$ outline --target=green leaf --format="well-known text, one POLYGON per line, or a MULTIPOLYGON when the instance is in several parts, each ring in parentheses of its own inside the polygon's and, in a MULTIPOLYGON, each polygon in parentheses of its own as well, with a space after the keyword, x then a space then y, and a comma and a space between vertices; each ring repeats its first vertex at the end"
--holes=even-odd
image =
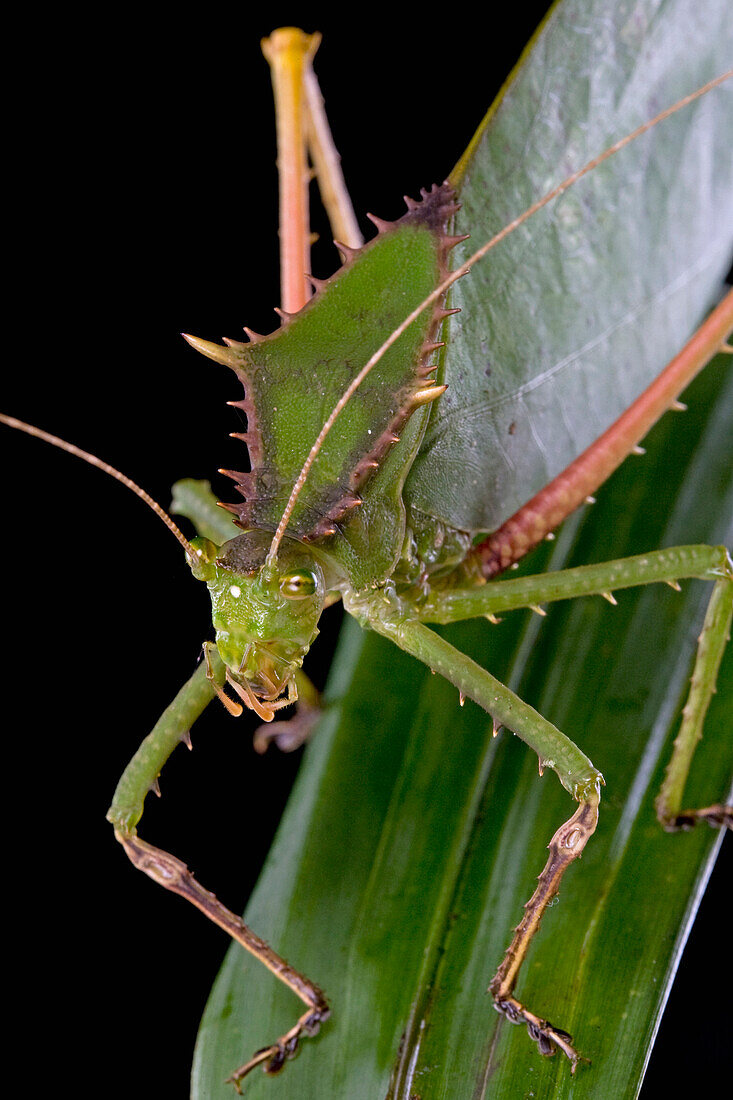
MULTIPOLYGON (((598 831, 548 914, 520 979, 518 994, 531 1008, 572 1032, 580 1049, 592 1062, 573 1077, 562 1058, 542 1059, 524 1031, 497 1016, 485 991, 545 860, 544 845, 570 811, 569 799, 551 776, 538 777, 536 758, 505 732, 495 740, 488 717, 469 703, 460 709, 453 689, 392 647, 348 624, 328 689, 329 707, 306 761, 246 919, 289 960, 324 987, 333 1005, 333 1017, 276 1082, 257 1074, 245 1083, 249 1097, 452 1100, 457 1097, 508 1096, 622 1098, 637 1095, 660 1013, 719 839, 709 828, 669 837, 656 824, 653 802, 671 746, 708 590, 694 581, 680 594, 661 588, 622 593, 615 609, 599 598, 552 608, 546 619, 517 612, 496 628, 482 621, 450 629, 449 639, 503 679, 580 744, 607 778, 598 831)), ((500 332, 494 355, 558 376, 563 356, 597 342, 604 310, 615 339, 632 310, 636 323, 619 346, 604 340, 597 363, 612 383, 585 381, 567 395, 553 389, 546 405, 532 413, 533 426, 567 427, 567 439, 557 448, 541 430, 534 453, 510 480, 519 504, 581 448, 600 430, 597 404, 622 408, 644 383, 617 394, 618 367, 634 360, 640 331, 666 344, 671 317, 645 306, 665 299, 647 281, 656 263, 618 258, 638 234, 652 241, 656 258, 675 241, 679 223, 646 234, 623 208, 603 228, 610 267, 606 279, 579 278, 584 298, 565 301, 567 271, 553 271, 553 240, 529 228, 488 300, 480 280, 469 281, 500 332), (508 285, 531 283, 516 313, 508 301, 508 285)), ((697 380, 688 397, 692 413, 667 416, 650 437, 647 459, 630 459, 602 491, 600 504, 566 524, 554 545, 534 554, 528 570, 583 564, 672 544, 729 539, 733 497, 730 450, 733 386, 719 363, 697 380)), ((204 1016, 194 1066, 194 1097, 211 1100, 232 1095, 224 1079, 238 1064, 292 1026, 300 1007, 292 994, 238 948, 231 949, 204 1016)), ((593 61, 581 56, 579 70, 611 77, 606 96, 633 99, 641 120, 654 113, 639 88, 659 45, 665 70, 677 78, 681 53, 693 53, 689 5, 668 5, 652 19, 642 4, 625 8, 625 35, 603 21, 593 61)), ((692 805, 724 798, 731 775, 725 734, 730 726, 733 661, 728 654, 689 788, 692 805)), ((677 137, 643 165, 652 193, 679 173, 677 137)), ((685 330, 701 311, 724 260, 721 250, 706 289, 691 293, 685 330)), ((425 454, 451 436, 470 437, 454 407, 425 454)), ((463 504, 467 467, 456 461, 450 497, 463 504)), ((595 208, 611 203, 604 174, 593 186, 595 208)), ((532 113, 536 99, 524 92, 511 109, 532 113)), ((466 344, 472 339, 475 305, 464 308, 466 344)), ((590 155, 616 137, 597 130, 590 155)), ((512 511, 510 496, 498 487, 499 512, 512 511)), ((578 8, 569 2, 555 10, 558 22, 578 8)), ((445 483, 435 486, 441 507, 450 499, 445 483)), ((703 17, 706 42, 720 25, 703 17)), ((510 170, 519 176, 528 166, 512 156, 510 170)), ((456 369, 475 371, 473 352, 456 369)), ((568 109, 584 135, 586 117, 568 109)), ((483 514, 466 526, 492 526, 483 514)), ((555 42, 556 68, 567 57, 555 42)), ((545 72, 548 103, 557 97, 545 72)), ((485 462, 484 442, 470 453, 485 462)), ((431 511, 416 489, 411 499, 431 511)), ((703 7, 720 19, 720 4, 703 7)), ((505 214, 497 197, 497 226, 505 214)))
MULTIPOLYGON (((730 152, 733 88, 730 83, 669 118, 590 173, 504 241, 452 289, 450 304, 463 310, 451 323, 443 377, 449 389, 435 406, 421 450, 406 482, 405 501, 464 530, 492 531, 555 476, 610 425, 679 350, 710 303, 730 263, 733 240, 733 157, 730 152)), ((729 67, 733 49, 729 4, 725 1, 608 4, 605 0, 567 0, 552 10, 528 55, 500 96, 454 174, 463 206, 454 230, 472 235, 458 250, 456 264, 566 177, 628 133, 729 67)))
MULTIPOLYGON (((693 581, 679 595, 661 586, 620 594, 618 608, 596 598, 555 606, 545 618, 515 612, 496 628, 482 621, 450 629, 449 638, 509 682, 588 752, 607 778, 598 830, 547 916, 519 985, 520 997, 573 1034, 591 1064, 572 1077, 564 1059, 542 1059, 522 1028, 514 1028, 494 1012, 485 990, 544 861, 544 846, 571 806, 553 777, 538 777, 536 758, 505 731, 494 741, 489 718, 469 703, 461 710, 454 689, 393 648, 349 623, 328 689, 329 709, 310 750, 246 918, 280 951, 325 987, 334 1015, 275 1083, 258 1073, 247 1082, 248 1095, 255 1097, 478 1097, 490 1077, 492 1095, 635 1097, 676 962, 719 840, 710 828, 670 837, 657 825, 652 804, 671 745, 708 589, 693 581)), ((668 416, 655 430, 645 459, 629 459, 580 522, 567 523, 551 553, 553 567, 640 551, 645 547, 724 538, 733 500, 729 439, 733 380, 719 361, 691 388, 689 414, 668 416), (671 484, 667 455, 674 445, 682 484, 671 484)), ((229 1095, 224 1079, 246 1056, 290 1027, 298 1010, 296 998, 239 949, 232 948, 215 987, 200 1032, 194 1071, 194 1097, 212 1099, 229 1095)), ((708 802, 725 796, 733 666, 729 652, 691 780, 690 800, 708 802)))

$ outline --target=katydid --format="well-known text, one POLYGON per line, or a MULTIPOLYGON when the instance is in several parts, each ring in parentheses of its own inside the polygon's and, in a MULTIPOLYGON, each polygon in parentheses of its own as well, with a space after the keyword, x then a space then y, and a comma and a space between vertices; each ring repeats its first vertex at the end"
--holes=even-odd
MULTIPOLYGON (((426 655, 430 663, 456 681, 462 692, 481 696, 483 703, 488 701, 481 694, 487 681, 479 676, 477 681, 475 670, 467 666, 463 670, 458 656, 440 647, 425 632, 423 628, 403 621, 404 617, 401 605, 397 605, 398 619, 393 621, 390 616, 383 616, 374 611, 373 593, 355 591, 349 583, 344 587, 337 575, 335 582, 332 576, 328 586, 337 587, 342 584, 342 594, 353 612, 372 626, 382 629, 396 640, 405 648, 411 649, 421 656, 426 655), (422 649, 428 647, 427 653, 422 649)), ((278 660, 272 661, 272 654, 249 673, 243 685, 235 678, 240 665, 247 666, 247 662, 252 656, 252 652, 246 654, 246 644, 233 660, 231 682, 244 688, 244 694, 251 703, 251 694, 260 695, 263 699, 257 704, 259 708, 268 711, 267 695, 272 698, 280 693, 274 689, 286 686, 287 677, 279 681, 273 679, 278 669, 278 660)), ((558 765, 558 752, 566 751, 570 754, 566 762, 567 773, 564 777, 567 785, 574 786, 585 781, 590 787, 594 787, 593 780, 597 773, 584 770, 586 766, 565 741, 554 741, 555 735, 542 726, 537 745, 541 758, 545 758, 546 766, 551 766, 547 757, 551 757, 558 765), (553 745, 548 744, 547 737, 551 739, 553 745), (580 760, 580 772, 576 771, 580 760)), ((430 612, 425 616, 430 622, 452 614, 445 601, 440 602, 434 592, 441 586, 426 584, 422 568, 419 577, 405 578, 406 590, 412 599, 424 601, 430 612), (414 588, 419 578, 421 589, 420 593, 414 588)), ((295 587, 288 595, 294 595, 299 580, 318 589, 320 582, 310 561, 306 560, 303 549, 296 547, 292 567, 286 575, 295 587)), ((677 561, 673 563, 650 555, 644 567, 660 566, 655 578, 675 584, 684 566, 677 561)), ((567 1041, 560 1030, 549 1030, 543 1025, 538 1025, 530 1018, 529 1022, 544 1052, 548 1052, 553 1045, 563 1047, 567 1041)), ((624 577, 617 569, 600 577, 594 577, 585 591, 592 591, 602 594, 625 582, 624 577)), ((549 594, 546 584, 541 583, 530 592, 526 590, 517 598, 525 604, 540 603, 547 598, 556 598, 549 594)), ((275 547, 273 552, 271 538, 258 540, 258 549, 271 550, 269 565, 271 569, 276 561, 286 557, 285 548, 275 547)), ((496 705, 501 707, 498 720, 510 726, 512 719, 510 711, 517 704, 509 697, 503 695, 496 705)), ((719 569, 720 559, 709 560, 703 555, 698 565, 696 557, 690 569, 719 569)), ((487 602, 467 613, 471 614, 493 614, 497 606, 487 602)), ((280 1061, 280 1048, 272 1048, 259 1061, 280 1061)), ((592 790, 584 810, 585 814, 594 817, 595 790, 592 790)), ((475 602, 477 595, 481 598, 487 590, 484 586, 477 588, 473 587, 466 598, 475 602)), ((272 575, 264 579, 264 587, 283 592, 279 579, 273 584, 272 575)), ((581 591, 577 577, 567 579, 570 586, 566 591, 570 594, 581 591)), ((534 718, 529 718, 530 731, 526 723, 519 732, 532 739, 534 718)), ((296 595, 305 597, 294 602, 302 608, 306 600, 315 593, 298 591, 296 595)), ((269 515, 264 521, 264 529, 271 535, 275 524, 269 515)), ((232 589, 243 587, 228 577, 225 584, 232 596, 232 589)), ((231 354, 224 349, 215 353, 209 345, 209 354, 224 357, 231 354)), ((579 827, 590 829, 590 824, 584 820, 570 828, 570 832, 579 827)), ((642 576, 637 570, 628 574, 633 581, 638 582, 642 576)), ((206 559, 209 554, 208 546, 196 545, 206 559)), ((511 1014, 517 1011, 512 1003, 505 1003, 505 1009, 511 1014)), ((368 461, 382 461, 382 453, 373 459, 371 452, 367 452, 368 461)), ((462 598, 461 593, 451 591, 449 595, 450 600, 462 598)), ((323 533, 326 538, 337 538, 326 528, 323 533)), ((206 566, 213 562, 205 562, 198 570, 203 574, 206 566)), ((501 694, 496 686, 491 684, 490 691, 501 694)), ((441 396, 436 392, 431 392, 431 400, 441 396)), ((718 626, 718 633, 722 636, 725 627, 718 626)), ((301 527, 301 535, 308 536, 308 531, 301 527)), ((331 518, 341 521, 342 516, 337 514, 331 518)), ((568 1048, 571 1060, 575 1057, 574 1052, 568 1048)), ((313 1021, 305 1020, 309 1030, 313 1021)), ((231 363, 236 366, 237 358, 231 358, 231 363)), ((466 609, 461 609, 460 616, 466 615, 466 609)), ((391 429, 391 420, 384 430, 391 429)), ((508 992, 505 1002, 512 997, 508 992)), ((446 198, 446 203, 449 207, 451 200, 446 198)), ((573 792, 583 795, 583 790, 573 792)))

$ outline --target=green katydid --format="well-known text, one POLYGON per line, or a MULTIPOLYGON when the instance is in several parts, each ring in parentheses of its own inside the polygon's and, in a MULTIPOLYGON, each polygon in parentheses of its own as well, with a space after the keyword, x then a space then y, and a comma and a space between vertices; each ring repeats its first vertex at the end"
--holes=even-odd
MULTIPOLYGON (((362 607, 354 603, 351 606, 361 614, 365 614, 365 613, 362 607)), ((671 581, 676 579, 670 573, 669 577, 665 575, 664 579, 671 581)), ((610 581, 607 576, 603 583, 605 585, 610 587, 610 581)), ((402 637, 402 641, 407 643, 410 639, 402 637)), ((422 637, 421 635, 414 644, 417 645, 422 637)), ((462 687, 468 687, 469 683, 464 683, 462 687)), ((439 658, 439 654, 435 654, 436 660, 439 658)), ((525 599, 527 598, 525 594, 525 599)))

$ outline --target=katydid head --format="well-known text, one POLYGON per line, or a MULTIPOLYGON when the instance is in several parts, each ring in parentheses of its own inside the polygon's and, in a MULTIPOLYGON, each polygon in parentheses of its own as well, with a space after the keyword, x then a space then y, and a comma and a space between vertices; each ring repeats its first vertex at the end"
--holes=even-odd
POLYGON ((324 606, 326 587, 322 566, 305 545, 293 539, 283 539, 276 562, 266 560, 272 533, 253 530, 237 536, 220 547, 204 538, 192 540, 196 560, 191 568, 197 578, 206 581, 212 601, 212 614, 218 652, 226 667, 226 679, 243 703, 266 721, 271 721, 275 710, 296 699, 294 676, 318 631, 318 622, 324 606))

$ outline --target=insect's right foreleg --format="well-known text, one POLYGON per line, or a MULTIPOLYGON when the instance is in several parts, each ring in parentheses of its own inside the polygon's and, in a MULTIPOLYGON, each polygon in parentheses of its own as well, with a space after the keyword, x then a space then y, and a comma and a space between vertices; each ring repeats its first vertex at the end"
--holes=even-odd
POLYGON ((258 1051, 228 1078, 239 1089, 239 1083, 253 1069, 261 1064, 266 1073, 276 1074, 296 1053, 302 1036, 314 1036, 330 1012, 328 1002, 319 987, 297 972, 235 914, 228 909, 210 892, 200 885, 183 862, 166 852, 143 841, 135 835, 116 830, 115 834, 134 866, 145 873, 160 885, 186 899, 226 932, 281 980, 306 1004, 307 1008, 292 1028, 270 1045, 258 1051))
POLYGON ((229 910, 211 893, 200 885, 185 865, 175 857, 137 837, 136 826, 142 816, 145 796, 152 790, 156 791, 159 773, 175 747, 182 742, 189 744, 188 729, 216 694, 224 678, 223 665, 214 650, 184 686, 140 747, 121 777, 107 817, 114 827, 116 839, 120 842, 134 866, 143 871, 157 883, 187 899, 264 965, 296 994, 307 1007, 293 1027, 273 1043, 259 1051, 232 1074, 230 1080, 237 1088, 245 1075, 260 1064, 267 1073, 276 1073, 296 1052, 301 1036, 316 1034, 321 1024, 329 1015, 329 1006, 323 993, 318 987, 296 971, 245 924, 241 918, 229 910))

